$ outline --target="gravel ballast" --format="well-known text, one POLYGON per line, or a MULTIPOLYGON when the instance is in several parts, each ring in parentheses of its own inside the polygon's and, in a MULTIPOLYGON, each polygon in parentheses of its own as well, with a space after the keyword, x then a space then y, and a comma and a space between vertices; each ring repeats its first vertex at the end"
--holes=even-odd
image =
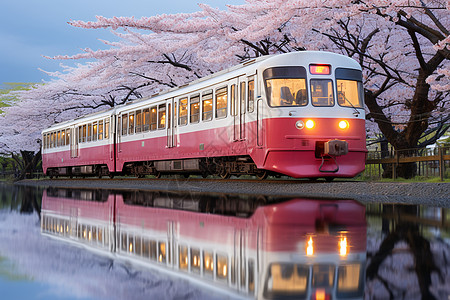
POLYGON ((450 208, 450 183, 426 183, 422 182, 406 183, 365 182, 347 181, 324 182, 320 181, 314 182, 298 180, 287 181, 269 180, 265 181, 251 180, 241 180, 199 179, 195 178, 183 179, 139 179, 127 178, 125 179, 87 179, 25 180, 15 183, 21 185, 50 187, 105 189, 160 190, 194 192, 244 194, 304 197, 352 199, 365 203, 393 203, 416 204, 450 208))

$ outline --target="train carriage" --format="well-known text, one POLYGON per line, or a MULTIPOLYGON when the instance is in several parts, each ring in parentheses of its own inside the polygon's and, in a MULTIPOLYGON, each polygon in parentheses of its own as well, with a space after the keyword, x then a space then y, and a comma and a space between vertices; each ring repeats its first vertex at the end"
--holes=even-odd
POLYGON ((176 193, 140 192, 121 192, 110 194, 81 191, 92 198, 90 202, 79 197, 81 192, 59 189, 44 194, 41 225, 43 234, 85 246, 91 250, 120 258, 144 266, 159 269, 241 298, 274 299, 362 299, 364 290, 364 275, 366 256, 366 226, 364 206, 352 200, 285 199, 262 205, 259 199, 232 197, 193 196, 188 198, 176 193), (96 197, 104 201, 93 201, 96 197))
MULTIPOLYGON (((365 118, 361 68, 355 61, 345 56, 323 52, 305 51, 262 57, 256 59, 149 98, 114 108, 103 114, 111 116, 108 124, 110 136, 108 145, 98 143, 100 120, 94 121, 92 117, 80 118, 72 122, 74 132, 79 134, 77 149, 70 152, 72 165, 59 160, 60 152, 68 152, 67 146, 59 146, 59 124, 43 132, 43 164, 44 172, 51 175, 81 174, 100 175, 129 174, 140 176, 151 174, 158 176, 165 173, 201 174, 205 176, 213 174, 226 178, 232 175, 250 174, 263 178, 270 174, 282 174, 297 178, 304 177, 311 178, 324 177, 330 179, 337 177, 353 177, 363 171, 367 149, 365 145, 365 118), (90 159, 99 154, 104 155, 102 161, 90 159), (56 142, 47 142, 49 134, 56 142)), ((106 117, 102 124, 106 130, 106 117)))

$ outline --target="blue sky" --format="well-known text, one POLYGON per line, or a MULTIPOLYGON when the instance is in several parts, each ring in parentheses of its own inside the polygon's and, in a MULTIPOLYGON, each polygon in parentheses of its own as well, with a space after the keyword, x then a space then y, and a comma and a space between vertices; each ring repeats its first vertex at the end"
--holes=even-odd
POLYGON ((150 16, 164 13, 169 14, 181 12, 193 12, 199 10, 197 3, 205 3, 214 7, 225 8, 225 4, 243 4, 244 0, 132 0, 121 1, 117 0, 78 0, 74 1, 60 0, 0 0, 0 84, 6 82, 40 82, 44 80, 50 80, 48 76, 37 69, 40 68, 50 72, 60 70, 59 65, 62 61, 55 61, 44 58, 43 56, 68 55, 79 53, 85 48, 99 49, 105 46, 97 39, 113 40, 114 38, 108 30, 89 30, 72 27, 66 23, 71 20, 95 20, 95 15, 101 15, 106 17, 119 16, 133 16, 137 18, 144 16, 150 16))

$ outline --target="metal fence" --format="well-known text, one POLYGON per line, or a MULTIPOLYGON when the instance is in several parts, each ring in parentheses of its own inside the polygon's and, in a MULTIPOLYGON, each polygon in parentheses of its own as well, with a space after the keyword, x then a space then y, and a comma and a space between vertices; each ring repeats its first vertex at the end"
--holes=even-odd
POLYGON ((432 149, 428 148, 399 150, 381 151, 369 151, 366 161, 366 169, 363 174, 364 177, 373 178, 381 178, 384 171, 386 170, 392 173, 392 178, 397 179, 397 166, 401 164, 410 163, 416 163, 417 176, 428 177, 439 177, 442 182, 445 178, 450 178, 450 147, 446 147, 437 147, 432 149))

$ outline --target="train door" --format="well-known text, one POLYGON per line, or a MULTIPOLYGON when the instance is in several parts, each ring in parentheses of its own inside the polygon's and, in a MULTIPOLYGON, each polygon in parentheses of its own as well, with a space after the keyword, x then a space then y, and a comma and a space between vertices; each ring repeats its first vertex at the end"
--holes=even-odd
POLYGON ((79 133, 76 126, 72 126, 74 127, 70 128, 70 148, 71 158, 77 158, 79 154, 78 153, 78 145, 79 133))
POLYGON ((167 100, 167 113, 166 117, 167 123, 166 129, 167 135, 167 142, 166 147, 168 148, 172 148, 177 146, 176 138, 177 120, 177 104, 173 97, 172 98, 167 100))
POLYGON ((237 80, 233 80, 230 88, 231 108, 231 114, 233 118, 233 142, 241 141, 245 139, 245 127, 246 97, 246 84, 247 84, 245 76, 240 76, 237 80))

